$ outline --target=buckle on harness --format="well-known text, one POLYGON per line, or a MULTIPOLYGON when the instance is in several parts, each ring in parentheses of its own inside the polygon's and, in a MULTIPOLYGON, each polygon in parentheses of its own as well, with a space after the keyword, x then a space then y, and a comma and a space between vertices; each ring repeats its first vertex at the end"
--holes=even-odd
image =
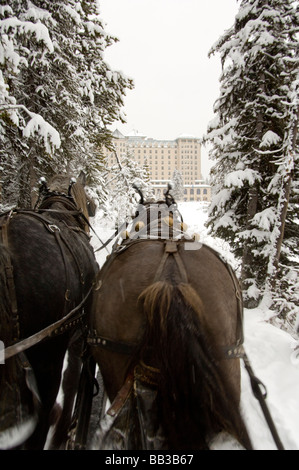
POLYGON ((47 227, 48 228, 50 232, 54 233, 55 232, 60 232, 60 228, 57 225, 53 224, 48 224, 47 227))

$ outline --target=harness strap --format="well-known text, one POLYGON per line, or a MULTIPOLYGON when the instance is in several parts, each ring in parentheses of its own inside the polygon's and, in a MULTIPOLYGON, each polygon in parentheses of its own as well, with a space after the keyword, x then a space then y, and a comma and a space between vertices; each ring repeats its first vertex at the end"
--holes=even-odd
POLYGON ((93 346, 99 346, 107 350, 121 354, 132 355, 136 350, 139 345, 136 343, 128 343, 112 340, 97 334, 96 330, 92 331, 87 338, 87 343, 93 346))
MULTIPOLYGON (((67 258, 63 244, 63 241, 71 253, 73 255, 73 253, 70 248, 64 237, 62 236, 60 228, 54 223, 53 223, 42 215, 34 212, 27 212, 23 213, 23 211, 18 211, 18 213, 22 213, 24 215, 31 216, 37 219, 42 222, 47 230, 54 235, 56 241, 60 251, 64 266, 65 270, 65 281, 66 285, 65 292, 65 301, 68 302, 70 301, 70 290, 69 273, 67 264, 68 264, 67 258)), ((67 304, 64 305, 64 312, 67 308, 67 304)), ((76 256, 73 256, 76 264, 77 264, 76 256)))
POLYGON ((89 290, 81 302, 73 309, 66 315, 61 319, 45 328, 37 333, 15 344, 8 347, 4 350, 5 360, 21 352, 26 350, 44 339, 53 335, 64 333, 65 328, 74 326, 78 320, 86 314, 86 312, 81 312, 78 316, 74 317, 72 316, 79 310, 80 310, 88 298, 94 286, 91 286, 89 290), (66 324, 70 319, 70 322, 66 324), (61 327, 64 326, 64 328, 61 327))
POLYGON ((239 283, 233 270, 229 263, 223 261, 229 272, 235 287, 235 294, 237 299, 238 305, 238 310, 237 329, 236 334, 237 340, 237 344, 235 345, 239 346, 242 345, 244 341, 243 322, 243 303, 242 292, 239 283))
POLYGON ((119 391, 112 404, 110 408, 108 409, 107 414, 113 417, 117 414, 124 404, 129 396, 131 391, 132 391, 134 380, 134 370, 131 370, 128 374, 126 379, 122 387, 119 391))
POLYGON ((178 252, 178 246, 179 240, 171 239, 167 240, 165 240, 165 247, 163 255, 159 266, 157 270, 155 275, 154 282, 158 281, 161 278, 164 267, 167 259, 168 259, 169 255, 173 255, 174 258, 176 262, 183 281, 183 282, 188 283, 188 277, 184 265, 178 252))
MULTIPOLYGON (((63 247, 62 240, 60 236, 60 230, 56 225, 52 225, 53 232, 55 237, 55 239, 60 250, 65 270, 65 301, 68 302, 70 301, 70 287, 69 276, 69 272, 67 268, 67 259, 65 251, 63 247)), ((67 305, 65 302, 64 307, 64 311, 66 311, 67 305)))
POLYGON ((66 237, 61 233, 60 232, 60 236, 63 242, 71 254, 74 260, 77 267, 80 278, 80 281, 83 286, 84 284, 84 280, 83 269, 79 262, 79 261, 72 247, 67 241, 66 237))
POLYGON ((68 432, 68 439, 66 445, 66 450, 85 450, 88 435, 88 431, 91 414, 92 402, 94 396, 94 387, 96 383, 96 364, 94 358, 88 354, 86 350, 83 355, 83 363, 80 376, 76 400, 74 408, 72 420, 68 432))
POLYGON ((278 450, 285 450, 279 436, 271 415, 266 403, 267 392, 266 388, 262 382, 256 377, 253 371, 248 358, 244 350, 243 356, 244 366, 247 371, 250 378, 251 385, 253 393, 255 397, 259 402, 263 412, 266 421, 272 435, 274 441, 278 450), (261 386, 265 390, 262 392, 261 386))
MULTIPOLYGON (((13 267, 10 254, 9 253, 8 259, 8 263, 5 267, 6 276, 9 295, 11 306, 12 316, 10 319, 13 325, 13 330, 14 332, 13 337, 13 341, 17 341, 20 336, 20 330, 18 312, 17 300, 14 279, 13 271, 13 267)), ((0 226, 0 232, 2 240, 3 245, 9 250, 8 232, 8 226, 12 216, 12 212, 10 211, 5 218, 0 218, 1 221, 0 226)))

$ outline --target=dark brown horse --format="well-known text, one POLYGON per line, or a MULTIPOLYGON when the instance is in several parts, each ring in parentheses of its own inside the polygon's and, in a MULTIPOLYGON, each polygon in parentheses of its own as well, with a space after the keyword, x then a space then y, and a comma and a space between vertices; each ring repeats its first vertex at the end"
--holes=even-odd
POLYGON ((212 438, 221 431, 225 431, 236 438, 245 448, 250 449, 251 444, 239 410, 240 392, 240 371, 239 354, 242 341, 242 304, 239 285, 231 269, 216 252, 192 238, 185 235, 184 226, 178 216, 176 206, 168 204, 140 205, 137 216, 131 229, 123 235, 125 239, 112 253, 98 274, 92 309, 90 341, 94 356, 100 368, 111 406, 103 419, 94 446, 103 449, 185 449, 194 450, 207 449, 212 438))
MULTIPOLYGON (((51 412, 59 389, 63 364, 66 351, 69 345, 79 338, 84 328, 84 318, 81 314, 88 310, 89 295, 98 267, 89 241, 88 208, 92 206, 92 201, 88 200, 81 180, 71 183, 69 177, 62 176, 54 178, 48 189, 44 182, 36 210, 24 210, 16 209, 0 216, 0 338, 6 347, 5 364, 0 365, 0 447, 5 449, 17 446, 28 449, 43 449, 51 421, 51 412), (44 338, 32 337, 62 319, 74 310, 69 321, 58 326, 44 338), (30 348, 25 347, 24 351, 16 354, 14 345, 29 340, 33 343, 30 348)), ((76 391, 76 376, 73 380, 74 394, 76 391)))

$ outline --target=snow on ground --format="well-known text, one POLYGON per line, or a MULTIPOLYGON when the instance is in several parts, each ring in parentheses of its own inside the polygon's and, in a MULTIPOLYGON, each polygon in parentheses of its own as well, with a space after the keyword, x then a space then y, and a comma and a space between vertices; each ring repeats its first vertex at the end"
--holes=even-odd
MULTIPOLYGON (((251 310, 244 310, 244 321, 245 349, 255 375, 263 382, 267 390, 267 397, 266 402, 285 450, 299 450, 299 408, 298 404, 299 390, 299 359, 294 350, 297 343, 289 334, 266 322, 270 315, 266 307, 261 306, 251 310)), ((258 450, 274 450, 276 447, 263 415, 260 405, 252 393, 247 372, 242 364, 242 386, 241 402, 242 410, 254 448, 258 450)), ((230 252, 228 244, 221 240, 213 238, 208 234, 205 225, 207 217, 207 206, 203 203, 189 202, 180 204, 179 208, 185 221, 188 225, 190 233, 196 232, 200 234, 202 242, 209 245, 218 251, 230 262, 234 269, 238 268, 233 256, 230 252)), ((100 212, 94 221, 94 229, 104 242, 113 234, 113 229, 108 221, 103 221, 100 212)), ((225 440, 217 443, 214 448, 226 450, 233 450, 237 449, 236 443, 225 440)), ((98 263, 102 265, 110 249, 96 252, 98 263)), ((95 249, 102 245, 94 235, 92 241, 95 249)))

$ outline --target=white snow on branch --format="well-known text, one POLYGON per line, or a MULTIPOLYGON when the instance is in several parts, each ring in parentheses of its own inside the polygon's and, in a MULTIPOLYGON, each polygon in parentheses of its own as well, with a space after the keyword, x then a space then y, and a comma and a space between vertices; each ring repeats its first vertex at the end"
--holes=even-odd
POLYGON ((251 230, 245 230, 241 232, 239 232, 239 238, 245 242, 249 239, 256 239, 256 241, 258 244, 264 242, 265 240, 269 240, 269 231, 265 230, 260 230, 255 228, 251 230))
POLYGON ((14 122, 17 123, 18 117, 14 115, 14 110, 21 110, 25 111, 30 118, 26 126, 23 130, 23 136, 28 138, 32 136, 36 133, 44 140, 44 144, 46 151, 50 154, 56 149, 60 147, 61 141, 59 132, 40 115, 29 111, 24 105, 10 104, 0 104, 0 111, 7 111, 11 114, 9 115, 14 118, 14 122))
POLYGON ((237 170, 230 173, 225 177, 225 186, 228 187, 239 187, 239 188, 243 187, 245 181, 246 181, 251 185, 253 185, 256 181, 260 179, 260 176, 257 171, 248 168, 244 170, 237 170))
POLYGON ((225 188, 225 189, 220 190, 219 192, 214 194, 210 206, 210 212, 212 212, 215 207, 220 207, 218 208, 225 207, 225 205, 229 200, 231 193, 231 191, 230 190, 225 188))
POLYGON ((259 147, 262 148, 267 148, 273 146, 271 145, 275 145, 281 141, 281 139, 279 135, 274 132, 270 130, 263 135, 262 140, 259 147))
POLYGON ((53 23, 55 23, 50 12, 43 8, 38 7, 35 5, 30 1, 28 3, 28 7, 27 11, 22 14, 22 18, 26 19, 27 20, 32 20, 33 18, 34 22, 36 22, 40 21, 44 23, 46 22, 44 21, 50 21, 53 23))
POLYGON ((275 40, 274 36, 267 31, 263 31, 256 39, 256 42, 258 45, 265 46, 273 43, 275 40))
POLYGON ((43 24, 39 22, 38 23, 34 23, 30 21, 21 21, 15 17, 8 18, 0 21, 0 29, 1 35, 8 34, 9 30, 14 29, 18 29, 19 32, 27 34, 30 33, 35 35, 37 40, 43 42, 50 52, 54 52, 54 47, 52 42, 50 38, 48 28, 43 24))
POLYGON ((75 23, 79 25, 81 21, 80 14, 73 8, 67 5, 63 5, 62 7, 72 19, 75 23))
POLYGON ((47 122, 45 121, 43 117, 37 114, 33 113, 29 113, 31 116, 31 118, 24 129, 23 132, 24 137, 28 137, 32 136, 36 133, 43 138, 45 147, 48 153, 52 153, 55 148, 59 148, 61 144, 60 136, 57 130, 47 122))
POLYGON ((91 35, 99 34, 104 35, 106 34, 102 27, 98 24, 94 24, 96 23, 89 21, 85 23, 85 26, 88 31, 91 35))
POLYGON ((256 213, 252 220, 260 229, 266 230, 270 230, 271 227, 274 223, 276 219, 276 212, 274 208, 273 207, 269 207, 262 211, 263 212, 256 213))

